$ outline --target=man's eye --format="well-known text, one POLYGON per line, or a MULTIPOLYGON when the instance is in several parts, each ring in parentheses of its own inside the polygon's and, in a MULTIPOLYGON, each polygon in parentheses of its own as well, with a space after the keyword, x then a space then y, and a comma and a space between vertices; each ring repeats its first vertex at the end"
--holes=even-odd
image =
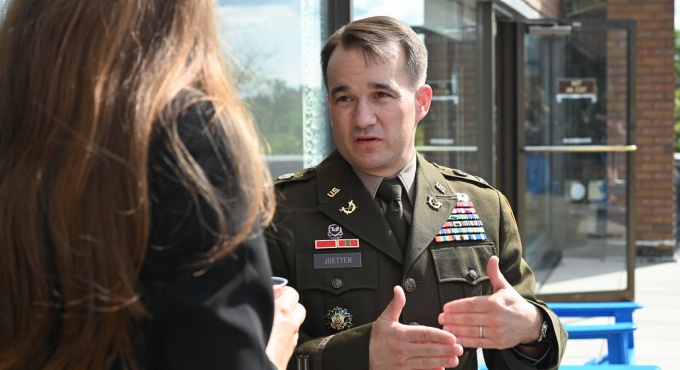
POLYGON ((378 92, 375 94, 377 98, 385 98, 391 96, 387 93, 383 92, 378 92))
POLYGON ((338 103, 347 102, 351 100, 349 97, 345 96, 341 96, 335 99, 337 100, 334 100, 338 103))

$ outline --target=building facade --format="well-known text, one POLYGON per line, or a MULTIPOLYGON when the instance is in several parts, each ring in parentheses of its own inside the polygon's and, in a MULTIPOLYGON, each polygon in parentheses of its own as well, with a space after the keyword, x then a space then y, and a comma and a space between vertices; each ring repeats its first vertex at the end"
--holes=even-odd
MULTIPOLYGON (((376 15, 390 15, 410 24, 425 42, 430 54, 427 83, 433 87, 434 96, 430 114, 419 125, 415 147, 432 161, 477 175, 506 194, 515 212, 523 241, 525 257, 536 273, 538 293, 548 300, 609 300, 632 299, 635 255, 672 256, 675 251, 674 127, 675 47, 673 0, 217 0, 222 34, 228 45, 237 84, 263 135, 269 165, 274 176, 319 163, 333 148, 319 59, 320 50, 329 34, 350 20, 376 15)), ((3 18, 9 0, 1 0, 3 18)))
POLYGON ((634 260, 636 255, 672 255, 675 249, 674 152, 674 57, 673 0, 502 0, 338 1, 304 0, 269 1, 219 0, 226 37, 240 62, 239 82, 270 148, 268 159, 274 176, 317 164, 333 147, 318 54, 327 36, 347 21, 374 15, 390 15, 405 21, 423 38, 431 54, 427 80, 436 94, 429 114, 419 125, 416 146, 428 159, 482 177, 507 195, 516 213, 523 239, 525 257, 537 274, 539 294, 549 299, 629 299, 633 297, 634 260), (581 283, 586 287, 576 292, 573 287, 581 283))

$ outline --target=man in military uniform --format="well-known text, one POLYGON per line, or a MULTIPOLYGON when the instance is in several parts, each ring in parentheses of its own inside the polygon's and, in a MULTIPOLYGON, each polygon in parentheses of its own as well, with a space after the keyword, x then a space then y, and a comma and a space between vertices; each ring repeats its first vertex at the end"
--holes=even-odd
POLYGON ((308 313, 289 369, 374 369, 442 368, 477 369, 476 348, 483 348, 488 369, 557 369, 566 344, 566 332, 556 315, 534 296, 534 276, 521 255, 521 243, 514 217, 504 196, 479 178, 429 162, 414 150, 416 126, 429 110, 433 90, 425 82, 428 51, 409 26, 389 17, 374 17, 353 22, 331 35, 322 52, 322 64, 336 149, 316 167, 281 176, 275 183, 280 196, 276 217, 267 234, 269 253, 274 273, 286 277, 297 290, 308 313))

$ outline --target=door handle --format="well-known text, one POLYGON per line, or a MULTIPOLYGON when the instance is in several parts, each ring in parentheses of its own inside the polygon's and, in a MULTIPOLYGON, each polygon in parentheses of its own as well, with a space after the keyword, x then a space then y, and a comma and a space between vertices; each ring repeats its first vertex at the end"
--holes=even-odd
POLYGON ((633 152, 637 150, 637 145, 587 145, 581 146, 565 145, 559 146, 526 146, 519 150, 526 152, 556 152, 579 153, 604 152, 633 152))

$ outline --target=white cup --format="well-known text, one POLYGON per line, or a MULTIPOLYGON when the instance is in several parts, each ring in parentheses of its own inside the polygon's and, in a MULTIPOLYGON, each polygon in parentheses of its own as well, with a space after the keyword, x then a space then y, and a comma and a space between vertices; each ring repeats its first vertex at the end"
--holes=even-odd
POLYGON ((286 278, 274 276, 272 278, 272 283, 274 287, 283 287, 287 285, 288 284, 288 280, 286 278))

